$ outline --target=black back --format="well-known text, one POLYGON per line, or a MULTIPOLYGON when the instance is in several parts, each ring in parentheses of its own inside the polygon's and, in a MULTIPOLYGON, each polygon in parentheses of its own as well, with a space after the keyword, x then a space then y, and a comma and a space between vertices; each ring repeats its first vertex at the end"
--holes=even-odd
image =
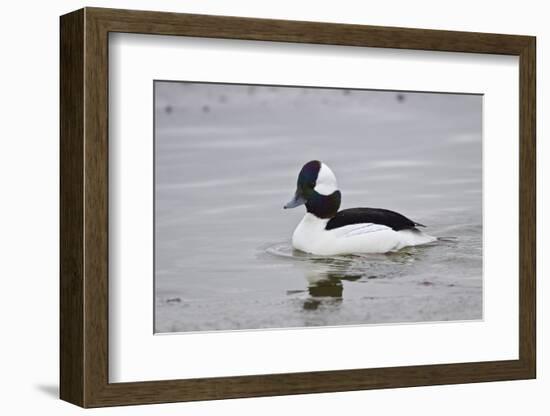
POLYGON ((423 225, 415 222, 396 212, 384 209, 376 208, 353 208, 340 211, 332 218, 328 222, 325 229, 328 230, 339 228, 348 225, 364 223, 373 223, 387 226, 396 231, 407 229, 412 229, 418 226, 423 226, 423 225))

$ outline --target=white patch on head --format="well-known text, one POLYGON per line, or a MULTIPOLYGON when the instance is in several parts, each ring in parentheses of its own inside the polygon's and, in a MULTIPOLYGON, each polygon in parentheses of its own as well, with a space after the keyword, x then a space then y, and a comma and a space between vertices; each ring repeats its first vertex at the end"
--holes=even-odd
POLYGON ((325 164, 321 162, 321 167, 319 171, 316 183, 314 190, 318 193, 322 195, 330 195, 337 190, 338 190, 336 178, 334 174, 330 168, 325 164))

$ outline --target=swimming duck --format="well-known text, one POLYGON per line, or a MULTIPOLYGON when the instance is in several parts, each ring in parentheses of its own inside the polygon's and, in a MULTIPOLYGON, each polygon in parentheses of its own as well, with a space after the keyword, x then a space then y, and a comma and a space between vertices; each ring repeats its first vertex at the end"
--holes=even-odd
POLYGON ((335 175, 325 163, 315 160, 305 164, 300 171, 297 182, 297 188, 293 199, 283 207, 287 209, 305 205, 307 212, 293 233, 292 244, 295 249, 317 255, 338 255, 360 253, 384 253, 398 250, 404 247, 426 244, 438 239, 417 229, 425 226, 413 221, 398 213, 386 209, 374 208, 352 208, 339 211, 341 200, 341 193, 338 189, 335 175))

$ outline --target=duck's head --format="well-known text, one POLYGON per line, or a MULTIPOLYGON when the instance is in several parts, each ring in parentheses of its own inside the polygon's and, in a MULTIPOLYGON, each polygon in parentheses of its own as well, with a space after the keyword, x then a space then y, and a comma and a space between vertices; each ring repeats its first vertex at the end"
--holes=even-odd
POLYGON ((284 206, 285 209, 292 208, 305 204, 307 211, 319 218, 331 218, 335 216, 340 206, 341 198, 341 194, 337 187, 336 177, 330 168, 325 164, 319 161, 315 160, 307 163, 303 166, 298 176, 297 184, 297 188, 293 199, 284 206))

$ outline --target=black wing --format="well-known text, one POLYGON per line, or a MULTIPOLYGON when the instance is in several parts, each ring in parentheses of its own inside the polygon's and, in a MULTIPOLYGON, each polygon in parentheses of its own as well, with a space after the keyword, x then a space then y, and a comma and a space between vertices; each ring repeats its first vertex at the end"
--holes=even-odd
POLYGON ((417 226, 423 226, 423 225, 415 222, 396 212, 384 209, 374 208, 354 208, 350 209, 346 209, 338 212, 335 217, 331 218, 326 225, 326 230, 330 230, 348 225, 364 223, 371 223, 384 225, 389 227, 396 231, 414 228, 417 226))

